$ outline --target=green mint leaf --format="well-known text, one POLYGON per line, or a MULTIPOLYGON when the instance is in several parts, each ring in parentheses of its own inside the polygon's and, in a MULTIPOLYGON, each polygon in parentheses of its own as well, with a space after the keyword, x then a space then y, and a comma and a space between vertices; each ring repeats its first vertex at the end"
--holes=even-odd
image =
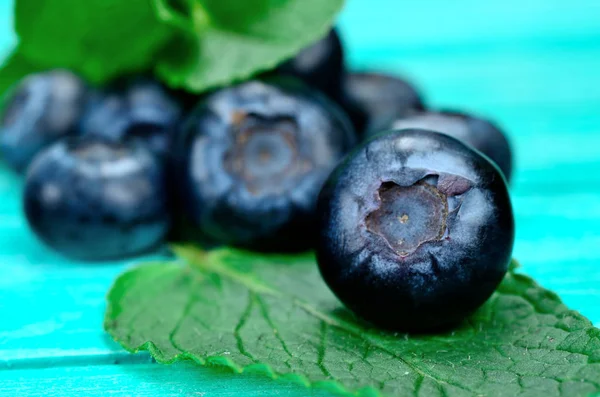
POLYGON ((257 73, 273 68, 283 61, 293 56, 303 48, 325 35, 332 24, 337 13, 342 7, 345 0, 241 0, 233 1, 211 0, 180 0, 177 4, 168 0, 158 0, 160 13, 163 21, 177 27, 183 35, 179 41, 166 48, 159 58, 156 69, 159 76, 173 86, 199 92, 248 78, 257 73))
POLYGON ((228 249, 206 252, 180 247, 175 250, 181 260, 171 263, 156 263, 141 266, 125 273, 117 280, 109 294, 105 325, 106 330, 129 351, 149 350, 159 363, 170 363, 183 359, 191 359, 201 364, 217 364, 239 372, 261 372, 273 378, 282 376, 305 384, 319 386, 343 394, 366 396, 583 396, 600 391, 600 330, 593 327, 587 319, 564 306, 556 295, 538 286, 528 277, 510 272, 492 298, 460 328, 444 334, 417 336, 386 333, 365 325, 344 310, 322 281, 312 255, 296 256, 264 256, 228 249))
POLYGON ((15 0, 15 27, 19 40, 20 52, 33 63, 44 68, 67 68, 80 73, 93 83, 102 83, 125 73, 151 69, 154 63, 154 57, 178 32, 160 19, 153 0, 15 0))

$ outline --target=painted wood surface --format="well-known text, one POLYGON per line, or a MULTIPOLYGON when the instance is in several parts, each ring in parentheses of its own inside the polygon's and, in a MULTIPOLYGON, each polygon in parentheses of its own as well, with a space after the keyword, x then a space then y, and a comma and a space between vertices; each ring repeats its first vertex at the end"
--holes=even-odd
MULTIPOLYGON (((517 239, 515 254, 522 264, 521 270, 556 292, 571 306, 600 326, 600 22, 600 3, 596 0, 508 0, 501 2, 484 2, 477 0, 349 0, 340 22, 353 67, 390 70, 410 77, 421 87, 431 105, 471 110, 496 119, 509 133, 517 154, 515 182, 512 191, 517 220, 517 239)), ((135 262, 92 265, 69 262, 40 245, 26 227, 20 208, 20 180, 4 168, 0 168, 0 377, 0 396, 101 396, 294 396, 329 396, 326 391, 310 391, 298 385, 185 364, 166 366, 154 365, 147 354, 129 355, 102 333, 105 294, 116 275, 135 262)), ((9 1, 0 0, 0 52, 6 52, 14 40, 10 30, 9 1)))

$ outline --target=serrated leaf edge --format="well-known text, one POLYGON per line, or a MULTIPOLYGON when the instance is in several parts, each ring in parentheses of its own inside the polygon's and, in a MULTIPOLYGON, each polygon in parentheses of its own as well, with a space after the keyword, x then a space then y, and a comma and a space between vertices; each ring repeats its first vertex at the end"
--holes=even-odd
MULTIPOLYGON (((228 369, 237 374, 249 374, 262 375, 273 380, 287 381, 310 388, 321 389, 344 396, 367 397, 389 397, 375 388, 367 386, 353 391, 334 380, 312 381, 302 374, 291 372, 277 372, 270 365, 263 363, 255 363, 245 366, 241 366, 226 356, 220 355, 197 356, 182 351, 169 359, 164 359, 164 354, 152 341, 148 341, 132 349, 120 342, 110 326, 112 314, 112 307, 110 303, 110 296, 118 281, 146 265, 157 265, 156 261, 137 266, 121 274, 111 287, 107 296, 108 303, 104 323, 104 330, 129 353, 136 353, 147 350, 155 360, 162 364, 172 364, 177 362, 190 361, 205 367, 219 367, 223 369, 228 369)), ((543 288, 530 277, 513 271, 517 262, 513 258, 508 274, 520 282, 525 282, 541 289, 547 294, 547 298, 562 306, 562 310, 557 315, 564 316, 568 314, 589 321, 578 312, 567 308, 558 295, 551 291, 543 288)), ((338 322, 328 317, 324 318, 321 313, 314 311, 311 307, 296 299, 294 303, 329 325, 341 328, 347 332, 353 332, 351 325, 338 322)), ((176 246, 172 248, 182 263, 191 266, 199 259, 190 256, 187 247, 181 246, 176 246)), ((407 361, 390 351, 389 353, 401 360, 424 378, 430 378, 439 383, 448 383, 423 372, 411 362, 407 361)), ((219 259, 220 255, 227 254, 227 250, 215 250, 201 256, 205 261, 212 262, 219 259)), ((242 284, 252 292, 247 280, 238 279, 234 277, 234 281, 242 284)), ((363 335, 358 335, 376 347, 387 350, 363 335)), ((218 271, 210 265, 203 267, 203 271, 218 271)), ((474 390, 465 389, 461 386, 449 383, 451 385, 476 394, 474 390)), ((276 291, 262 290, 263 293, 279 293, 276 291)), ((499 289, 498 293, 514 295, 499 289)), ((539 308, 529 302, 538 313, 539 308)), ((517 295, 528 301, 527 296, 517 295)), ((178 263, 169 260, 168 264, 178 263)), ((594 328, 591 322, 589 328, 594 328)))
MULTIPOLYGON (((119 340, 116 334, 112 332, 111 321, 113 307, 110 303, 110 298, 117 283, 124 278, 138 271, 141 267, 159 265, 159 262, 154 261, 141 264, 121 273, 113 283, 107 295, 107 307, 105 315, 104 326, 105 331, 126 351, 133 354, 146 351, 160 364, 173 364, 179 362, 191 361, 198 365, 206 367, 216 367, 222 369, 227 369, 237 374, 262 375, 272 380, 285 381, 306 387, 324 390, 343 396, 366 397, 388 397, 371 387, 367 387, 352 391, 339 382, 331 380, 323 381, 310 381, 306 376, 292 372, 286 373, 277 373, 270 365, 263 363, 255 363, 245 366, 240 366, 228 357, 222 355, 196 356, 186 352, 181 352, 169 359, 163 359, 163 353, 152 341, 148 341, 134 348, 130 348, 119 340)), ((183 250, 173 246, 173 250, 183 254, 183 250)), ((173 264, 175 261, 169 261, 163 264, 173 264)), ((210 254, 219 255, 218 251, 210 254)))

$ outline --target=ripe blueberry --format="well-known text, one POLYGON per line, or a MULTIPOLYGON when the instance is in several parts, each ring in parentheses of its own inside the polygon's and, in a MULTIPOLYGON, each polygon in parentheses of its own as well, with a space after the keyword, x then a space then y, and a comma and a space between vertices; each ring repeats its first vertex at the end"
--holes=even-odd
POLYGON ((338 99, 341 95, 342 79, 344 72, 344 56, 343 47, 339 36, 336 30, 332 29, 325 37, 304 49, 293 58, 279 67, 280 73, 291 75, 300 79, 334 99, 338 99))
POLYGON ((0 119, 0 152, 5 161, 14 169, 19 172, 24 171, 36 154, 44 148, 60 138, 74 132, 77 123, 84 106, 87 89, 83 81, 71 73, 63 70, 55 70, 48 72, 31 75, 22 80, 14 89, 9 91, 5 99, 2 113, 0 119))
POLYGON ((348 73, 344 80, 344 106, 354 123, 358 131, 367 135, 380 132, 389 128, 392 122, 415 111, 424 109, 424 105, 419 93, 411 84, 404 80, 394 76, 378 73, 348 73))
POLYGON ((200 103, 184 126, 181 136, 174 148, 175 168, 174 174, 181 178, 177 183, 180 199, 193 229, 218 242, 267 251, 288 251, 308 248, 314 240, 314 211, 319 190, 331 171, 342 157, 353 145, 355 138, 350 124, 343 114, 325 98, 296 81, 253 81, 219 91, 200 103))
POLYGON ((478 153, 454 138, 434 132, 414 129, 382 134, 365 143, 336 168, 322 190, 318 200, 319 234, 317 256, 319 267, 325 281, 342 302, 358 315, 377 325, 396 330, 425 331, 456 324, 475 310, 488 299, 504 276, 510 260, 514 237, 513 213, 505 181, 496 167, 478 153))
POLYGON ((127 139, 137 140, 147 145, 155 154, 164 156, 169 149, 172 136, 181 117, 182 111, 180 104, 156 81, 139 77, 123 86, 112 87, 104 92, 97 92, 92 95, 81 123, 82 133, 87 136, 98 136, 117 141, 127 139))
POLYGON ((165 191, 163 170, 159 163, 146 147, 135 142, 118 143, 106 141, 93 137, 78 137, 59 141, 38 155, 28 170, 24 194, 24 206, 27 219, 34 232, 49 246, 69 257, 85 260, 101 260, 125 257, 150 249, 160 243, 168 230, 170 219, 165 191))
POLYGON ((508 181, 510 181, 512 170, 512 157, 510 145, 506 137, 498 126, 488 120, 463 113, 454 111, 436 111, 415 113, 398 120, 392 124, 392 129, 405 129, 409 128, 426 129, 444 133, 460 140, 478 150, 490 158, 501 170, 508 181))

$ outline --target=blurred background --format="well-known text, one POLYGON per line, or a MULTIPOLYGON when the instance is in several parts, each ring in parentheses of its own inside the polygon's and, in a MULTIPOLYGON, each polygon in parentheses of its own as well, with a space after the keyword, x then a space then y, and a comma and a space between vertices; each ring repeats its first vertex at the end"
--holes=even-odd
MULTIPOLYGON (((339 24, 351 66, 356 69, 378 69, 400 74, 417 84, 431 107, 450 107, 477 113, 497 121, 509 135, 516 155, 514 180, 511 189, 517 220, 517 236, 514 256, 522 263, 521 271, 530 275, 545 287, 557 292, 566 303, 600 325, 600 0, 509 0, 489 2, 478 0, 348 0, 347 7, 340 17, 339 24)), ((105 293, 114 277, 122 270, 122 264, 99 267, 58 266, 62 259, 41 246, 30 233, 20 218, 19 193, 6 169, 0 167, 0 221, 4 230, 0 235, 0 274, 10 266, 11 284, 20 283, 19 290, 8 290, 8 281, 0 281, 0 311, 7 314, 12 324, 0 327, 0 359, 8 360, 24 353, 40 357, 53 349, 82 352, 92 355, 108 350, 121 351, 102 333, 101 324, 105 293), (32 318, 19 316, 22 307, 8 307, 7 300, 26 300, 43 289, 53 304, 32 308, 38 323, 31 325, 32 318), (72 336, 67 342, 55 335, 58 328, 72 336), (26 338, 14 333, 29 326, 26 338), (45 262, 46 268, 30 266, 45 262)), ((11 1, 0 0, 0 54, 4 54, 14 42, 10 21, 11 1)), ((175 377, 171 370, 155 369, 151 376, 140 371, 142 382, 158 382, 167 387, 179 378, 193 376, 184 370, 175 377)), ((306 391, 292 387, 280 395, 306 396, 306 391)), ((231 382, 247 382, 245 377, 231 382)), ((263 395, 257 390, 247 395, 263 395)))

